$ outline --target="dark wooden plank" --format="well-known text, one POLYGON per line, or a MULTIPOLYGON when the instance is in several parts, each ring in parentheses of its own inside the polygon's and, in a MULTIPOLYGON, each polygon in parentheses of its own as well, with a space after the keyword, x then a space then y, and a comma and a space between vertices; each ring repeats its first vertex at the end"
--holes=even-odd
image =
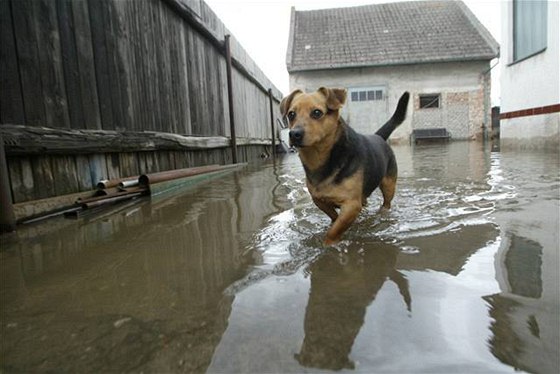
POLYGON ((129 113, 131 120, 128 130, 142 130, 142 124, 144 121, 144 113, 142 106, 143 76, 140 69, 139 61, 141 58, 140 28, 138 24, 141 16, 138 12, 138 6, 139 2, 129 1, 124 9, 124 18, 127 23, 127 38, 128 42, 127 63, 127 74, 129 78, 128 85, 128 91, 130 103, 129 106, 129 113))
POLYGON ((72 0, 72 11, 75 37, 79 78, 80 95, 84 121, 84 127, 88 129, 101 129, 101 118, 95 70, 94 55, 92 47, 92 38, 87 0, 72 0))
POLYGON ((80 73, 78 64, 75 35, 74 31, 75 29, 74 20, 72 14, 72 0, 58 0, 56 4, 57 6, 58 23, 60 32, 60 40, 63 70, 66 87, 66 91, 68 95, 68 109, 70 120, 70 127, 77 129, 84 128, 85 121, 83 112, 80 85, 80 73))
POLYGON ((96 185, 99 181, 108 179, 107 163, 106 158, 104 154, 92 154, 88 156, 89 164, 89 168, 91 175, 92 184, 96 185))
POLYGON ((157 90, 159 109, 159 118, 156 127, 157 131, 166 132, 165 127, 169 120, 169 111, 167 107, 167 100, 166 93, 167 89, 165 79, 166 79, 164 67, 165 61, 165 56, 166 51, 164 50, 163 41, 165 37, 162 33, 162 26, 161 13, 162 4, 159 2, 153 2, 153 16, 154 26, 153 33, 155 45, 154 46, 157 80, 157 84, 158 92, 157 90))
POLYGON ((178 22, 178 27, 179 35, 178 39, 179 43, 178 47, 179 53, 179 60, 178 64, 180 78, 178 82, 179 84, 179 93, 178 97, 181 114, 181 122, 178 130, 180 134, 190 134, 191 132, 190 105, 189 90, 187 52, 188 54, 187 39, 188 37, 182 22, 178 22))
POLYGON ((78 181, 75 160, 73 156, 63 155, 51 155, 52 173, 56 195, 63 195, 73 193, 78 191, 78 181))
POLYGON ((102 15, 105 35, 105 41, 107 52, 107 65, 110 82, 111 83, 107 90, 112 102, 113 115, 115 130, 121 131, 125 130, 124 101, 125 97, 121 85, 122 83, 120 74, 121 68, 121 63, 118 46, 119 40, 119 29, 120 23, 112 0, 98 0, 102 15))
POLYGON ((106 155, 107 169, 107 173, 108 179, 116 179, 121 177, 120 168, 120 161, 119 154, 117 153, 110 153, 106 155))
POLYGON ((38 54, 40 62, 40 69, 42 82, 43 96, 46 114, 46 125, 51 127, 64 128, 70 128, 70 123, 67 99, 61 55, 61 51, 58 22, 57 17, 55 3, 49 0, 35 0, 33 4, 36 8, 38 45, 38 54))
POLYGON ((77 182, 79 191, 86 191, 94 189, 97 181, 94 182, 92 179, 92 174, 90 168, 90 160, 88 155, 76 155, 75 157, 77 182))
POLYGON ((34 183, 37 187, 34 192, 33 199, 40 199, 55 196, 55 192, 51 161, 50 156, 46 155, 40 155, 31 158, 31 161, 33 176, 34 183))
POLYGON ((107 7, 106 3, 98 0, 88 0, 88 8, 92 39, 92 46, 95 65, 95 72, 100 111, 102 128, 106 130, 115 130, 115 120, 113 114, 113 103, 111 95, 111 86, 112 84, 108 64, 108 53, 105 41, 105 25, 103 15, 103 6, 107 7))
POLYGON ((12 191, 12 196, 15 204, 16 203, 33 200, 34 194, 34 183, 32 167, 29 157, 8 157, 7 159, 8 169, 10 174, 10 178, 12 191))
POLYGON ((136 156, 136 153, 132 152, 128 152, 124 153, 120 153, 119 156, 120 176, 123 177, 135 176, 139 175, 139 171, 138 160, 136 156))
POLYGON ((117 1, 111 0, 109 5, 111 23, 111 29, 113 33, 114 45, 114 53, 112 54, 114 62, 114 82, 116 82, 117 93, 119 100, 120 130, 133 129, 132 118, 133 116, 131 103, 132 97, 131 83, 133 72, 131 68, 130 56, 134 47, 130 38, 130 21, 127 15, 127 10, 132 2, 128 1, 117 1))
POLYGON ((157 31, 158 29, 156 21, 157 11, 157 3, 155 6, 153 1, 149 3, 146 3, 146 12, 148 29, 147 36, 147 55, 150 56, 147 60, 148 68, 148 81, 149 105, 152 115, 152 119, 149 128, 153 131, 161 131, 161 121, 159 97, 158 68, 156 55, 158 54, 157 48, 159 41, 157 31))
POLYGON ((14 34, 10 1, 6 0, 0 1, 0 123, 24 124, 25 120, 22 95, 19 78, 17 54, 14 34))
POLYGON ((40 125, 44 125, 46 121, 45 107, 42 94, 42 85, 38 49, 38 45, 36 29, 36 20, 33 0, 11 1, 15 38, 19 64, 22 96, 24 107, 26 124, 35 126, 40 125))

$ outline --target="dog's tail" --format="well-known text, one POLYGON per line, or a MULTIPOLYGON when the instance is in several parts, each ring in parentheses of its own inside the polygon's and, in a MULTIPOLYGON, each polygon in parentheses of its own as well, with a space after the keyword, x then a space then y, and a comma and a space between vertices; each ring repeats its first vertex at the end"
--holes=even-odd
POLYGON ((387 140, 391 134, 396 128, 399 125, 403 122, 406 116, 407 108, 410 94, 406 91, 400 98, 396 109, 393 116, 375 133, 380 136, 385 140, 387 140))

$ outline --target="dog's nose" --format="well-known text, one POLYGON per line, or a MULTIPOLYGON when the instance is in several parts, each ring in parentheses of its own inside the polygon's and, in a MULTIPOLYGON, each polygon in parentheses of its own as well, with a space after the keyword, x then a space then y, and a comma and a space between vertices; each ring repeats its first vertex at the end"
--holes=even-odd
POLYGON ((290 129, 289 134, 290 140, 292 144, 293 145, 298 146, 296 145, 301 145, 303 138, 304 134, 304 130, 301 128, 295 128, 291 130, 290 129))

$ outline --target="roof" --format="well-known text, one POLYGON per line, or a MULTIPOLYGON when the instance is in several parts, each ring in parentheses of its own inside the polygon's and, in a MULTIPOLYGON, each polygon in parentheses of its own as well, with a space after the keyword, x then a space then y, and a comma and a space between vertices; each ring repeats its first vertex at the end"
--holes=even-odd
POLYGON ((412 1, 406 2, 306 11, 296 11, 292 8, 289 42, 286 61, 289 72, 338 68, 393 65, 440 62, 483 60, 491 60, 499 55, 499 45, 487 30, 461 1, 412 1))

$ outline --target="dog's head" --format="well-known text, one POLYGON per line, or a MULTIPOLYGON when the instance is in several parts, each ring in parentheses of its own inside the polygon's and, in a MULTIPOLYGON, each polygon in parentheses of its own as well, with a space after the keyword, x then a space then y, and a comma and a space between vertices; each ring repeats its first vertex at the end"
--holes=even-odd
POLYGON ((281 114, 287 118, 290 130, 289 135, 291 145, 297 147, 307 147, 315 145, 335 134, 339 125, 339 112, 345 103, 347 94, 345 89, 320 87, 317 91, 310 93, 305 93, 300 90, 295 90, 282 100, 280 107, 281 114))

